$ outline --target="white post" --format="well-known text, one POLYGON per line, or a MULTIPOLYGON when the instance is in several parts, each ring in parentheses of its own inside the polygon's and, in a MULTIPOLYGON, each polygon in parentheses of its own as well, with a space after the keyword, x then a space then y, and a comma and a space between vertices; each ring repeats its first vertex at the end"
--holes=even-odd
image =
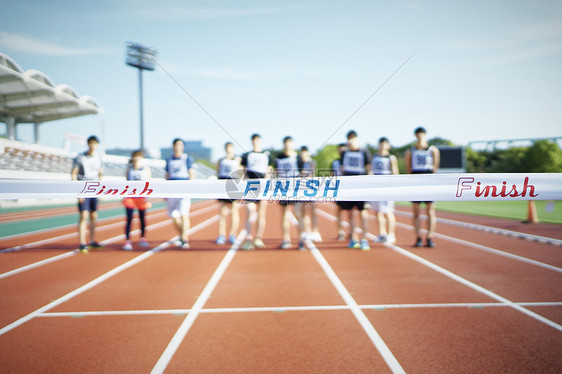
POLYGON ((16 125, 16 121, 14 117, 8 117, 7 120, 6 124, 7 126, 7 136, 8 140, 15 140, 17 136, 16 125))
POLYGON ((40 142, 40 133, 39 131, 41 123, 34 123, 34 142, 35 144, 39 144, 40 142))

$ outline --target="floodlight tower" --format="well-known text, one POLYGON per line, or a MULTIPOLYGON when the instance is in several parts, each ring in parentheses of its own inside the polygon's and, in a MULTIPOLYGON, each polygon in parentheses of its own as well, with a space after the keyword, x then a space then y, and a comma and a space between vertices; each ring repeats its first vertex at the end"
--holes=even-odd
POLYGON ((157 51, 151 48, 143 46, 140 44, 132 42, 126 43, 127 51, 126 64, 133 67, 137 68, 139 73, 139 99, 140 121, 140 149, 144 152, 145 148, 144 143, 144 132, 143 109, 143 89, 142 70, 154 71, 155 67, 155 62, 157 51))

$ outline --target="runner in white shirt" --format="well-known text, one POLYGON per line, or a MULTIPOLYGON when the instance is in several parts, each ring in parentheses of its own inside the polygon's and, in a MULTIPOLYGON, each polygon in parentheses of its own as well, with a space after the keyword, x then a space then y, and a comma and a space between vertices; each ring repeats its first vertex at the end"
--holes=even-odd
MULTIPOLYGON (((166 160, 166 179, 171 180, 190 180, 194 178, 194 161, 192 157, 184 153, 184 143, 182 139, 177 138, 172 141, 173 147, 173 155, 166 160)), ((172 219, 180 237, 178 244, 182 249, 189 249, 188 233, 190 226, 190 220, 189 216, 191 201, 189 198, 166 198, 168 214, 172 219)))
MULTIPOLYGON (((88 151, 80 154, 74 159, 71 174, 72 180, 101 180, 103 173, 101 158, 97 151, 99 140, 97 137, 92 135, 87 139, 88 151)), ((78 200, 78 206, 80 214, 78 229, 80 242, 79 249, 81 253, 88 253, 88 248, 100 248, 101 246, 95 240, 95 233, 97 217, 97 198, 82 198, 78 200), (87 244, 86 236, 88 218, 89 218, 90 244, 87 244)))
MULTIPOLYGON (((246 224, 247 235, 245 241, 241 247, 244 250, 250 250, 264 247, 263 236, 265 231, 266 219, 266 210, 268 202, 264 199, 257 202, 258 206, 256 209, 256 201, 247 201, 248 214, 246 224), (252 224, 249 219, 257 210, 258 215, 257 220, 257 226, 255 240, 252 240, 253 236, 252 224)), ((242 155, 241 165, 244 170, 244 174, 246 178, 251 179, 266 178, 271 173, 271 157, 269 152, 262 149, 262 137, 258 134, 253 134, 251 138, 253 150, 242 155)))
MULTIPOLYGON (((342 201, 340 204, 341 209, 345 211, 349 211, 349 218, 351 239, 348 246, 350 248, 357 248, 363 250, 370 250, 369 243, 365 236, 368 231, 368 224, 369 216, 367 210, 365 210, 365 201, 342 201), (355 207, 359 211, 361 218, 362 233, 360 236, 356 227, 353 211, 355 207)), ((369 173, 371 157, 370 152, 366 149, 360 148, 359 143, 359 139, 356 132, 352 130, 347 133, 348 143, 347 150, 341 153, 342 167, 342 173, 344 176, 357 175, 365 175, 369 173)))
MULTIPOLYGON (((123 203, 126 208, 126 218, 127 216, 125 232, 126 240, 122 250, 133 250, 133 245, 130 236, 132 222, 135 208, 137 209, 140 223, 141 237, 139 244, 142 247, 147 247, 149 244, 145 237, 146 231, 146 210, 151 207, 151 203, 144 197, 128 197, 123 199, 123 203)), ((143 163, 144 159, 144 155, 142 151, 133 151, 126 173, 127 180, 140 181, 145 181, 151 179, 151 171, 149 167, 143 163)))
MULTIPOLYGON (((440 153, 437 147, 428 145, 426 131, 423 127, 418 127, 414 133, 417 139, 416 143, 412 148, 407 150, 405 154, 405 161, 408 173, 413 174, 425 174, 436 173, 440 163, 440 153)), ((425 201, 427 210, 428 224, 428 230, 425 247, 432 247, 436 244, 432 241, 432 236, 435 230, 436 222, 435 205, 433 201, 425 201)), ((416 240, 415 247, 419 247, 423 246, 421 234, 420 205, 421 201, 413 201, 413 207, 414 223, 416 235, 416 240)))
MULTIPOLYGON (((376 201, 372 203, 373 208, 377 213, 377 217, 379 229, 379 236, 378 238, 380 242, 387 242, 392 244, 396 242, 395 231, 394 201, 376 201), (388 220, 388 229, 387 231, 386 224, 388 220)), ((371 174, 378 175, 384 175, 399 174, 398 167, 398 162, 396 156, 390 154, 391 147, 389 141, 386 137, 381 137, 379 140, 379 146, 378 153, 373 156, 371 163, 371 174)))
MULTIPOLYGON (((239 202, 232 199, 219 199, 219 235, 216 241, 216 243, 220 245, 225 244, 227 240, 226 234, 228 209, 230 206, 231 214, 231 225, 228 240, 232 245, 236 240, 235 235, 239 225, 239 202)), ((231 179, 238 178, 241 170, 241 158, 235 155, 233 143, 227 142, 225 145, 226 156, 220 159, 217 164, 217 179, 231 179)))
MULTIPOLYGON (((292 137, 286 136, 283 140, 283 151, 278 154, 275 160, 276 171, 279 178, 295 178, 299 176, 303 167, 303 163, 299 154, 295 151, 292 137)), ((279 200, 279 203, 282 208, 283 213, 282 217, 282 231, 283 239, 281 245, 281 249, 288 249, 292 248, 291 235, 292 224, 291 220, 292 210, 300 223, 302 220, 300 212, 300 209, 292 209, 298 203, 294 200, 279 200)), ((299 243, 299 248, 300 250, 304 249, 304 241, 300 240, 299 243)), ((302 227, 299 223, 299 238, 301 234, 300 230, 302 227)))

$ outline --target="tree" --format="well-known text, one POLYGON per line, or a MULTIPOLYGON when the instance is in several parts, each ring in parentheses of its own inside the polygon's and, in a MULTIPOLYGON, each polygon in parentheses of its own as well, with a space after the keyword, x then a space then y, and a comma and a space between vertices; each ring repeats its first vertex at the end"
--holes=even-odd
POLYGON ((548 173, 553 173, 562 172, 562 151, 555 142, 547 140, 540 140, 535 142, 532 146, 528 148, 524 154, 522 162, 522 172, 548 173))
POLYGON ((467 172, 472 173, 481 173, 485 172, 486 165, 489 160, 483 152, 478 152, 467 146, 465 149, 466 160, 466 164, 467 172))
POLYGON ((317 167, 317 172, 323 175, 332 171, 332 164, 333 160, 340 158, 340 155, 338 151, 338 145, 325 145, 322 149, 318 150, 316 154, 312 158, 316 161, 317 167))

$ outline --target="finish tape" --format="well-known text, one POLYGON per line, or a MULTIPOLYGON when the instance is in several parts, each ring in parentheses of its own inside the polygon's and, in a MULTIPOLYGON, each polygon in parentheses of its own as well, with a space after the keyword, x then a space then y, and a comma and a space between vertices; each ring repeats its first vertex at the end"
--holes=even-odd
POLYGON ((450 201, 509 200, 562 200, 562 173, 518 173, 508 174, 478 173, 476 174, 437 174, 340 176, 301 178, 241 179, 217 179, 182 181, 155 180, 145 181, 86 181, 4 180, 0 181, 0 199, 55 198, 150 197, 159 198, 184 198, 254 200, 285 200, 322 202, 345 201, 450 201))

